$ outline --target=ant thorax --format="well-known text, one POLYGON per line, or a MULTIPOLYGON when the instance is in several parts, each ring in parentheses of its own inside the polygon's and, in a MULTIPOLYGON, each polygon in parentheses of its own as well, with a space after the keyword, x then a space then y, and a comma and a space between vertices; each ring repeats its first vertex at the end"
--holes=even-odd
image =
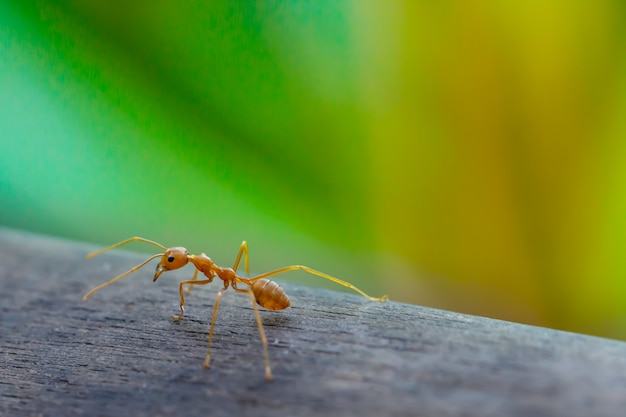
POLYGON ((216 274, 216 270, 217 268, 215 264, 204 252, 199 255, 189 255, 189 261, 194 264, 195 267, 208 278, 213 278, 216 274))

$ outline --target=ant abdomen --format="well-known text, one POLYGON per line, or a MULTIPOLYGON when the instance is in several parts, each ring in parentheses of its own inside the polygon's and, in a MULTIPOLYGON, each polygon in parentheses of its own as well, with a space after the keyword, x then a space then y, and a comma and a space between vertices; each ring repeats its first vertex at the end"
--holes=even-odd
POLYGON ((266 309, 271 310, 281 310, 290 306, 290 301, 284 290, 275 282, 267 279, 260 279, 252 283, 252 290, 256 299, 257 303, 266 309))

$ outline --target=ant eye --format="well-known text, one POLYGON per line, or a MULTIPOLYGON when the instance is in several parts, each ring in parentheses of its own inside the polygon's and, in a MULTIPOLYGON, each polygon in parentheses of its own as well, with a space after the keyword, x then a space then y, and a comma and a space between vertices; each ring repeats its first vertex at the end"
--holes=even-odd
POLYGON ((168 258, 168 262, 173 262, 175 259, 175 257, 173 256, 169 256, 168 258))

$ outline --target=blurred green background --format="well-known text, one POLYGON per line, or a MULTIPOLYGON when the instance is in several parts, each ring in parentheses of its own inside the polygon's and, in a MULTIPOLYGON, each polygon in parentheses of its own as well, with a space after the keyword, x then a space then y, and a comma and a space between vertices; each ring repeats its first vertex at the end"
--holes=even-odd
MULTIPOLYGON (((0 5, 0 225, 107 245, 135 235, 209 254, 220 266, 231 264, 243 239, 250 243, 251 271, 257 273, 298 262, 345 279, 374 295, 388 294, 394 300, 610 337, 626 339, 626 32, 626 8, 621 0, 525 2, 320 1, 64 1, 30 2, 3 0, 0 5)), ((334 285, 304 274, 294 273, 279 278, 318 285, 334 285)), ((127 249, 153 252, 153 248, 137 244, 127 249)))

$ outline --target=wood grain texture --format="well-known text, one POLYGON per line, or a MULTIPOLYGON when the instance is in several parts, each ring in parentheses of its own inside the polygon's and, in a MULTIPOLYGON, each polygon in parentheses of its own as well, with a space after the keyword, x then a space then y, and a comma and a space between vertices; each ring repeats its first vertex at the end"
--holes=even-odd
POLYGON ((282 282, 292 301, 292 308, 281 312, 262 311, 275 381, 264 380, 262 348, 248 297, 229 291, 223 298, 216 327, 211 370, 202 369, 212 302, 219 283, 193 289, 184 319, 177 323, 170 318, 178 312, 177 282, 192 275, 191 268, 166 274, 154 285, 150 266, 82 301, 86 291, 147 258, 143 255, 116 250, 88 261, 83 256, 96 247, 0 228, 0 415, 9 416, 274 416, 623 416, 626 409, 626 343, 392 302, 374 303, 351 293, 313 289, 282 282))

